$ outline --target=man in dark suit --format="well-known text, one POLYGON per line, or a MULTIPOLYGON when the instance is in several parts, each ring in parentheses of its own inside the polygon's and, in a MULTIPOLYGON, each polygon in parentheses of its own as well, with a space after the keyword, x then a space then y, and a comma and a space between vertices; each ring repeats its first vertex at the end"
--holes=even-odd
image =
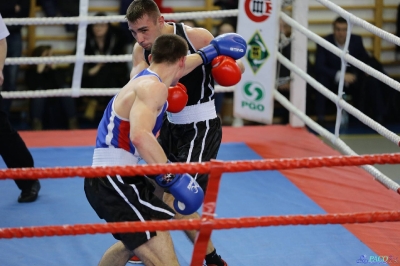
MULTIPOLYGON (((317 44, 317 48, 315 64, 315 74, 316 80, 329 89, 337 94, 340 77, 341 63, 341 58, 317 44)), ((348 64, 346 70, 344 81, 344 91, 345 95, 351 94, 352 98, 352 102, 357 109, 363 108, 363 95, 365 95, 363 80, 366 74, 352 65, 348 64)), ((325 39, 341 49, 344 47, 347 34, 347 21, 341 17, 338 17, 333 23, 333 33, 325 37, 325 39)), ((370 58, 364 47, 361 36, 351 34, 348 50, 349 54, 361 61, 367 64, 370 58)), ((323 122, 325 113, 327 98, 318 92, 316 93, 316 110, 317 118, 319 123, 323 122)))

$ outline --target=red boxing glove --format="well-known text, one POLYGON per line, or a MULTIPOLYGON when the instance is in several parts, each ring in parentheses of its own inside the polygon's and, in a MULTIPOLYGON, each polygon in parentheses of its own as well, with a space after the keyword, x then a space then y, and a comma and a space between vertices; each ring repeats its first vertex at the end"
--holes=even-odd
POLYGON ((177 82, 176 87, 178 87, 184 90, 185 92, 186 93, 187 93, 187 89, 182 83, 178 83, 177 82))
POLYGON ((214 79, 219 85, 224 86, 231 86, 235 85, 241 80, 241 76, 242 74, 240 69, 235 60, 230 57, 221 55, 213 59, 212 64, 212 74, 214 78, 214 79))
POLYGON ((181 111, 186 105, 188 100, 187 90, 185 86, 183 84, 179 83, 177 85, 168 89, 168 96, 167 100, 168 102, 168 106, 167 111, 173 113, 177 113, 181 111))

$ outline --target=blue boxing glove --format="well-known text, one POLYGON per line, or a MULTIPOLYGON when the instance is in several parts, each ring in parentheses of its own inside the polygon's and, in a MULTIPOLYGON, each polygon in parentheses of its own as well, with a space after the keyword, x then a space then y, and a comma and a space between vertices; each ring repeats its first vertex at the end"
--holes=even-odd
POLYGON ((169 173, 164 175, 158 175, 155 179, 156 183, 161 187, 168 188, 170 192, 175 198, 173 204, 176 211, 181 214, 186 215, 192 214, 198 210, 203 202, 204 198, 204 193, 202 189, 191 175, 187 174, 173 174, 169 173))
POLYGON ((245 55, 247 47, 246 42, 241 35, 234 33, 228 33, 217 36, 210 43, 210 44, 198 50, 197 52, 201 57, 203 61, 203 64, 209 64, 213 59, 219 55, 223 55, 228 56, 236 60, 241 58, 245 55))

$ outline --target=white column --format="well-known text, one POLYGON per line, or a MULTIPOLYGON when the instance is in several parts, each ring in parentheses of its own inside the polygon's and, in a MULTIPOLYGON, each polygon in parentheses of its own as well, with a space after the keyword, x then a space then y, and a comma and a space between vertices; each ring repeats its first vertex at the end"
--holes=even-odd
MULTIPOLYGON (((308 41, 306 36, 302 34, 297 31, 294 31, 294 39, 291 45, 291 61, 301 69, 305 72, 307 71, 307 60, 308 54, 307 43, 308 41)), ((293 73, 293 81, 291 82, 290 95, 290 100, 297 108, 303 112, 305 112, 306 102, 306 81, 300 77, 293 73)), ((305 27, 308 28, 308 16, 309 0, 294 0, 292 7, 292 18, 305 27)), ((294 115, 290 114, 289 122, 291 126, 296 127, 304 127, 305 123, 294 115)))
MULTIPOLYGON (((76 58, 73 75, 72 82, 72 97, 79 97, 81 85, 83 66, 83 64, 86 40, 86 35, 87 21, 83 22, 81 21, 78 26, 77 41, 76 54, 76 58)), ((84 18, 88 16, 89 0, 80 0, 80 12, 79 17, 84 18)))

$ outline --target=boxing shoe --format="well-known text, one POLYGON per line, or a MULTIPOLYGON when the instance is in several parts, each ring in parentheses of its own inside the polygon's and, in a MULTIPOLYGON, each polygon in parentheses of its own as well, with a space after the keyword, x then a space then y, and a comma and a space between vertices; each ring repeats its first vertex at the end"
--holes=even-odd
POLYGON ((142 264, 142 261, 135 255, 131 257, 128 261, 129 263, 134 264, 142 264))
POLYGON ((221 257, 221 256, 216 253, 216 250, 214 250, 214 251, 206 255, 204 262, 204 266, 228 266, 228 265, 221 257))
POLYGON ((39 180, 35 181, 31 188, 28 190, 23 190, 18 198, 18 202, 20 203, 24 203, 33 202, 37 199, 39 191, 41 187, 39 180))
MULTIPOLYGON (((219 266, 216 264, 208 264, 205 262, 204 261, 204 266, 219 266)), ((223 266, 228 266, 228 264, 221 258, 220 258, 223 264, 223 266)))

